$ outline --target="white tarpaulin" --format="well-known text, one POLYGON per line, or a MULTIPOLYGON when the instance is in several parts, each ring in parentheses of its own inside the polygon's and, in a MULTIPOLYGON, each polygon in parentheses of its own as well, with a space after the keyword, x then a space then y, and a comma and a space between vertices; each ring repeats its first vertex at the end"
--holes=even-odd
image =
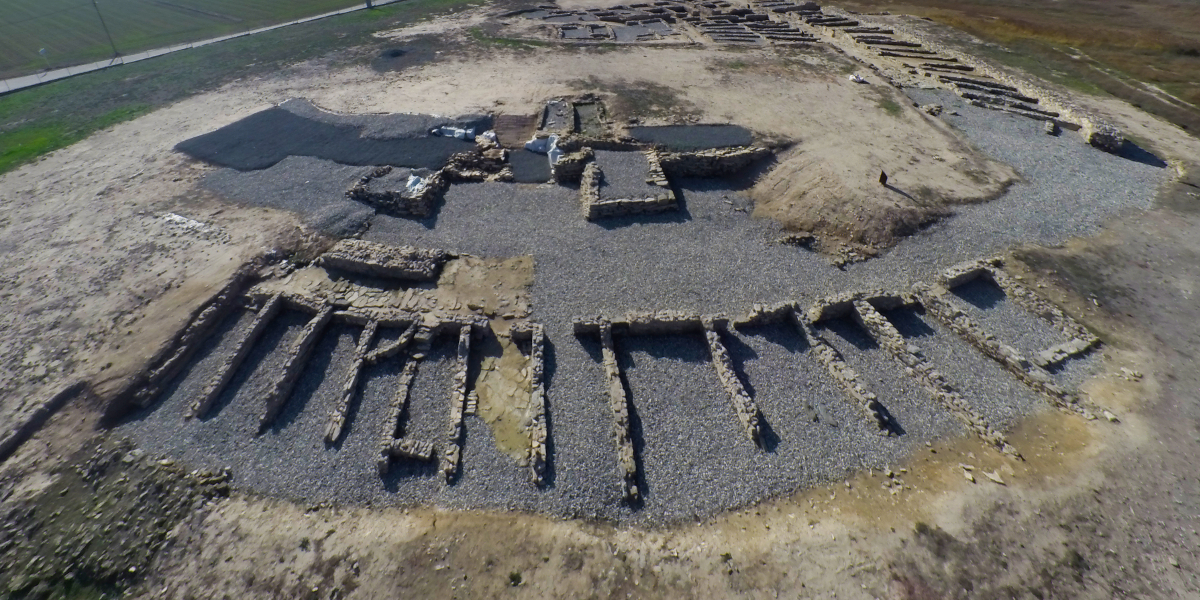
POLYGON ((475 137, 475 128, 465 129, 447 126, 443 126, 431 130, 431 134, 444 137, 453 137, 461 140, 474 141, 475 137))
POLYGON ((560 157, 565 153, 557 147, 557 142, 559 138, 557 135, 551 135, 545 138, 541 138, 535 137, 525 144, 525 148, 530 151, 543 154, 547 154, 551 165, 555 164, 560 157))

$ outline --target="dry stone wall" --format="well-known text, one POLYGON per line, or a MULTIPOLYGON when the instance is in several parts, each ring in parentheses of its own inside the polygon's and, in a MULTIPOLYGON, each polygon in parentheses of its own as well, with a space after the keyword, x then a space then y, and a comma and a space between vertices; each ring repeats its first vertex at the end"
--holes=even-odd
POLYGON ((131 386, 125 394, 110 406, 110 413, 124 411, 126 398, 139 407, 148 407, 191 359, 202 344, 215 330, 226 316, 232 311, 242 293, 253 281, 261 276, 262 264, 261 260, 254 260, 238 269, 222 289, 192 314, 186 327, 169 343, 161 348, 150 362, 153 366, 131 386))
POLYGON ((535 485, 543 486, 547 464, 548 425, 546 409, 546 394, 544 378, 544 352, 545 340, 544 327, 540 324, 527 322, 521 327, 514 327, 512 334, 515 339, 523 338, 527 336, 530 344, 529 371, 531 390, 531 408, 529 462, 532 480, 535 485))
POLYGON ((589 221, 612 217, 643 214, 652 214, 677 209, 678 205, 676 197, 659 168, 656 175, 652 167, 651 174, 654 183, 660 185, 661 191, 653 196, 638 198, 601 198, 600 188, 604 173, 595 162, 590 162, 584 167, 580 185, 580 199, 584 216, 589 221))
POLYGON ((705 336, 716 373, 724 388, 730 397, 739 420, 749 439, 757 445, 761 445, 761 414, 756 404, 747 392, 735 369, 728 351, 722 341, 720 332, 711 320, 705 320, 705 336))
POLYGON ((638 467, 630 431, 629 403, 625 391, 617 358, 611 323, 602 320, 598 325, 602 349, 604 367, 611 410, 614 416, 613 435, 616 446, 619 464, 623 472, 623 492, 626 499, 632 502, 640 499, 640 491, 638 485, 638 467))
POLYGON ((894 326, 868 300, 854 300, 854 314, 858 323, 887 351, 898 361, 907 375, 919 381, 932 397, 945 407, 979 437, 1000 451, 1010 456, 1019 457, 1019 453, 1007 441, 1002 434, 991 427, 953 387, 951 383, 929 362, 918 346, 908 343, 894 326))
POLYGON ((276 418, 289 398, 310 356, 326 327, 332 319, 334 311, 333 306, 325 305, 307 324, 289 350, 288 358, 265 397, 265 410, 260 422, 260 432, 270 426, 276 418))
POLYGON ((694 152, 665 154, 661 158, 661 170, 670 175, 677 177, 700 178, 730 177, 736 175, 757 162, 773 156, 773 152, 766 148, 751 146, 713 149, 694 152))
POLYGON ((316 260, 317 265, 373 276, 407 280, 436 280, 442 266, 455 255, 443 250, 433 249, 420 249, 408 246, 395 247, 356 239, 345 239, 340 241, 316 260))
POLYGON ((442 453, 440 471, 446 483, 452 482, 459 472, 464 435, 465 431, 463 422, 467 389, 468 364, 472 329, 469 325, 460 326, 457 353, 457 361, 450 398, 450 419, 446 445, 442 453))
POLYGON ((1049 368, 1071 357, 1085 353, 1099 344, 1099 339, 1085 327, 1065 314, 1061 309, 1046 301, 1006 272, 1003 268, 1003 258, 992 258, 962 264, 952 267, 941 274, 939 281, 945 288, 952 289, 980 277, 990 280, 1009 298, 1026 310, 1047 321, 1049 325, 1066 337, 1067 341, 1038 353, 1032 360, 1038 367, 1049 368))
POLYGON ((812 324, 801 312, 794 310, 790 315, 792 322, 809 342, 815 357, 823 366, 843 393, 855 403, 859 409, 873 421, 882 432, 889 432, 892 427, 891 419, 886 409, 878 399, 876 395, 860 383, 858 373, 848 365, 838 351, 816 331, 812 324))
POLYGON ((370 347, 373 343, 378 325, 378 321, 370 320, 365 326, 359 337, 354 356, 347 371, 338 403, 330 412, 328 424, 325 435, 326 442, 335 443, 341 436, 350 404, 357 391, 359 381, 370 347))
MULTIPOLYGON (((419 359, 413 358, 406 362, 387 412, 384 422, 379 448, 377 470, 380 476, 387 475, 392 457, 397 455, 409 458, 417 458, 410 454, 396 451, 400 449, 425 448, 425 444, 415 441, 402 445, 404 438, 396 438, 400 428, 400 419, 407 406, 412 386, 418 371, 419 359)), ((432 444, 428 444, 429 454, 420 460, 431 460, 433 455, 432 444)))
POLYGON ((1076 394, 1055 384, 1045 370, 1032 363, 1013 348, 998 341, 954 302, 948 289, 944 287, 919 284, 913 287, 923 306, 934 316, 969 343, 1000 364, 1022 381, 1045 396, 1057 407, 1081 414, 1092 419, 1092 408, 1076 394))
POLYGON ((280 312, 284 304, 282 297, 277 294, 271 296, 259 310, 254 320, 238 344, 234 352, 226 358, 213 377, 189 407, 187 417, 201 417, 205 415, 230 382, 237 371, 268 326, 280 312))

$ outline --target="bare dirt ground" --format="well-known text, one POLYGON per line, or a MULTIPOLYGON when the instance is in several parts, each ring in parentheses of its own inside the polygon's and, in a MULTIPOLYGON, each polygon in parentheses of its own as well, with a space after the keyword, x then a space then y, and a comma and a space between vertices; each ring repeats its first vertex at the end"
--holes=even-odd
MULTIPOLYGON (((1016 257, 1058 302, 1105 337, 1108 374, 1090 383, 1089 394, 1120 413, 1122 423, 1086 422, 1059 413, 1029 421, 1009 437, 1028 459, 1017 464, 972 441, 935 445, 889 475, 875 472, 674 530, 646 530, 517 514, 300 506, 245 494, 199 506, 163 538, 167 548, 150 564, 138 563, 133 595, 158 598, 339 597, 630 597, 1050 598, 1193 597, 1200 593, 1200 534, 1196 534, 1200 484, 1193 458, 1200 435, 1195 349, 1200 346, 1200 217, 1196 181, 1165 188, 1155 211, 1111 225, 1102 236, 1056 249, 1022 249, 1016 257)), ((816 168, 830 199, 856 198, 863 214, 927 209, 906 199, 854 194, 883 167, 901 190, 929 189, 932 197, 971 199, 997 193, 1013 173, 965 148, 957 134, 900 101, 897 115, 845 78, 843 60, 833 55, 769 56, 704 48, 635 48, 618 54, 595 51, 498 51, 486 61, 456 58, 399 74, 380 75, 364 67, 332 71, 310 62, 272 79, 239 82, 109 130, 0 178, 0 310, 1 423, 24 416, 39 395, 77 377, 92 377, 102 402, 245 260, 261 253, 301 251, 319 242, 287 213, 222 204, 195 191, 195 179, 207 169, 171 152, 172 145, 292 97, 306 96, 322 107, 343 112, 535 112, 545 98, 579 92, 581 73, 599 90, 651 82, 672 89, 678 104, 704 121, 734 123, 805 142, 780 167, 795 176, 816 168)), ((95 436, 96 410, 81 403, 65 410, 0 468, 2 506, 14 506, 55 488, 95 436)), ((1200 160, 1196 139, 1117 100, 1096 105, 1181 168, 1200 160)), ((863 242, 870 227, 852 231, 840 214, 823 214, 833 232, 863 242)), ((59 544, 74 543, 65 529, 59 544)))

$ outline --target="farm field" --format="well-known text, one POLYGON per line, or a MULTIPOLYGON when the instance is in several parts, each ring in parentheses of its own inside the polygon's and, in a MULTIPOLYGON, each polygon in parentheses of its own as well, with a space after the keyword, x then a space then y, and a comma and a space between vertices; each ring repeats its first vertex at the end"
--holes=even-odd
POLYGON ((95 7, 87 0, 8 0, 0 14, 0 78, 20 76, 48 68, 56 68, 104 59, 112 55, 112 49, 105 35, 97 10, 110 31, 117 51, 124 54, 224 35, 344 8, 358 4, 353 0, 263 0, 255 2, 243 2, 236 0, 101 0, 95 7))

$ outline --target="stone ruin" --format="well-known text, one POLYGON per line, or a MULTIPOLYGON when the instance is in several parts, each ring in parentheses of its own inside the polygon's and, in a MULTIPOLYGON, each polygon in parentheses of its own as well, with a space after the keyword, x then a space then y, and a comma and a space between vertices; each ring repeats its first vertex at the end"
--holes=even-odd
POLYGON ((451 183, 488 181, 513 181, 512 169, 506 164, 507 151, 479 138, 480 148, 475 151, 459 153, 451 156, 447 164, 437 171, 398 169, 388 166, 378 167, 359 179, 345 194, 348 199, 365 203, 387 214, 424 218, 432 215, 442 196, 451 183))
POLYGON ((846 293, 817 301, 804 311, 796 303, 756 304, 746 314, 732 318, 720 315, 700 315, 675 311, 631 312, 618 319, 602 316, 574 319, 574 331, 577 336, 596 335, 600 337, 618 461, 624 474, 625 497, 633 502, 641 496, 637 486, 639 465, 630 437, 629 406, 615 340, 618 334, 634 336, 703 333, 716 374, 731 401, 742 428, 752 442, 761 445, 760 412, 737 373, 721 338, 728 327, 772 324, 791 325, 810 342, 811 352, 843 394, 885 435, 894 431, 893 416, 816 327, 824 321, 849 316, 896 361, 898 367, 976 436, 1003 453, 1016 459, 1022 458, 1001 432, 990 426, 955 385, 934 367, 920 347, 908 341, 880 311, 919 305, 972 346, 1000 364, 1057 408, 1092 418, 1096 412, 1112 415, 1076 394, 1053 383, 1048 372, 1003 344, 954 305, 947 289, 979 277, 988 277, 1019 304, 1073 338, 1040 354, 1041 359, 1079 355, 1095 347, 1099 340, 1082 326, 1003 272, 1000 258, 969 263, 946 271, 935 286, 917 284, 911 292, 894 293, 877 290, 846 293))
POLYGON ((927 38, 921 32, 899 23, 875 24, 858 14, 836 9, 825 9, 815 2, 794 3, 787 0, 751 0, 747 6, 737 6, 725 0, 704 1, 684 0, 622 5, 609 8, 572 11, 543 8, 510 13, 543 20, 557 28, 556 38, 574 42, 615 41, 636 42, 686 36, 719 44, 806 47, 822 41, 836 45, 847 44, 865 51, 867 66, 898 87, 906 85, 891 74, 905 73, 953 92, 974 105, 1046 121, 1048 133, 1056 133, 1060 127, 1078 131, 1088 143, 1108 152, 1119 152, 1125 140, 1120 130, 1103 118, 1026 77, 1018 76, 927 38))
MULTIPOLYGON (((1093 349, 1100 341, 1084 327, 1009 276, 999 258, 961 264, 943 272, 933 284, 917 283, 910 292, 865 291, 846 293, 819 300, 802 309, 797 303, 755 304, 744 314, 733 317, 666 310, 574 319, 576 336, 599 336, 613 433, 624 498, 636 503, 641 497, 639 463, 630 430, 631 406, 618 354, 620 336, 703 335, 716 375, 746 439, 762 449, 764 415, 745 386, 725 343, 731 327, 773 325, 793 328, 807 340, 812 354, 847 400, 885 436, 894 432, 894 417, 820 330, 823 322, 848 316, 893 359, 898 367, 970 431, 1006 455, 1021 458, 1002 433, 988 423, 955 384, 938 371, 919 346, 907 340, 883 313, 901 307, 919 307, 1060 409, 1092 418, 1097 412, 1115 418, 1076 393, 1055 384, 1047 368, 1093 349), (1018 305, 1068 337, 1068 341, 1043 350, 1032 361, 1000 341, 959 307, 949 290, 979 278, 990 280, 1018 305)), ((307 323, 287 349, 285 361, 266 388, 258 425, 261 431, 270 427, 284 408, 322 333, 335 321, 362 327, 338 396, 329 410, 324 440, 335 445, 344 434, 349 407, 360 386, 364 367, 395 360, 404 365, 380 432, 376 469, 383 476, 394 460, 436 463, 444 482, 453 484, 461 471, 464 417, 475 413, 478 398, 469 379, 474 341, 491 329, 488 317, 421 306, 411 311, 397 297, 384 306, 358 301, 359 292, 335 286, 325 294, 279 285, 299 272, 292 267, 254 263, 244 268, 205 305, 112 410, 150 405, 215 330, 217 324, 241 303, 256 313, 198 396, 188 405, 185 418, 205 417, 268 326, 285 308, 310 315, 307 323), (457 340, 443 439, 418 439, 406 433, 402 415, 406 413, 414 380, 435 336, 452 334, 457 340), (381 326, 403 331, 395 341, 386 343, 376 340, 381 326)), ((430 281, 454 255, 445 251, 394 247, 345 239, 315 261, 322 267, 375 277, 430 281)), ((531 482, 545 485, 549 431, 544 374, 545 331, 541 324, 518 318, 508 333, 527 356, 531 391, 528 457, 531 482)))

